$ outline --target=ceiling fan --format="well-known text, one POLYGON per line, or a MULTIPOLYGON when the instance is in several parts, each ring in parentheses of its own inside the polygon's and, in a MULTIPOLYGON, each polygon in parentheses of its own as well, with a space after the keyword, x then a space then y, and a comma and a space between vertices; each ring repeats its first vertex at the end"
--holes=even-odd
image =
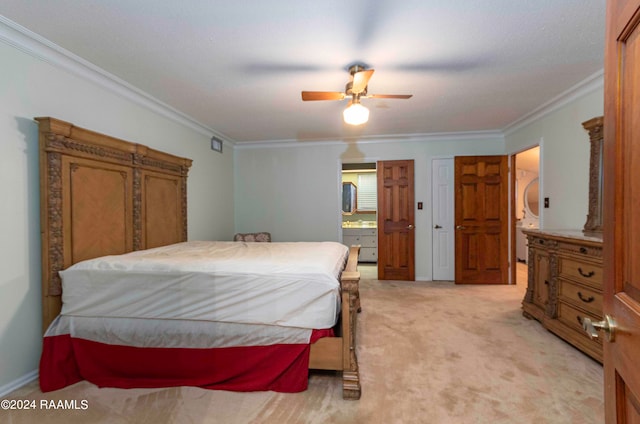
POLYGON ((354 65, 349 68, 350 80, 346 85, 344 92, 301 91, 302 101, 343 100, 350 97, 350 101, 349 105, 343 112, 344 121, 349 124, 354 125, 359 125, 368 121, 369 112, 367 108, 361 105, 360 99, 365 98, 409 99, 413 95, 391 94, 367 94, 368 83, 374 72, 374 69, 366 69, 361 65, 354 65))

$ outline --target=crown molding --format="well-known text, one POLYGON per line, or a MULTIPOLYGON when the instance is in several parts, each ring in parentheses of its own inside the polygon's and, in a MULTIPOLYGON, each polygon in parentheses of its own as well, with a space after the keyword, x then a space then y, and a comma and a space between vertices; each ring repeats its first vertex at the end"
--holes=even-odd
POLYGON ((318 139, 301 141, 296 139, 284 140, 262 141, 235 142, 234 149, 269 148, 298 147, 311 147, 320 145, 324 146, 341 145, 354 143, 363 144, 376 144, 392 142, 410 142, 463 141, 497 139, 504 139, 503 133, 498 130, 487 130, 485 131, 455 132, 445 133, 424 133, 385 135, 360 136, 326 139, 318 139))
POLYGON ((537 120, 561 108, 577 99, 586 95, 604 86, 604 70, 602 69, 577 84, 525 115, 503 128, 502 132, 505 137, 537 120))
POLYGON ((213 135, 221 139, 227 144, 233 144, 232 140, 209 127, 201 123, 114 75, 109 73, 95 65, 22 26, 0 15, 0 41, 5 43, 25 53, 52 65, 65 70, 102 87, 109 91, 189 128, 209 138, 213 135))

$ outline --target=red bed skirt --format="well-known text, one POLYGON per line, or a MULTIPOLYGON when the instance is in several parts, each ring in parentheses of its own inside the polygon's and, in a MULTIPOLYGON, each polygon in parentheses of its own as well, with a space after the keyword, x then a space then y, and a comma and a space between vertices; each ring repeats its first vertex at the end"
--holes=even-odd
MULTIPOLYGON (((107 344, 76 338, 66 334, 44 337, 43 350, 40 362, 40 387, 43 392, 57 390, 80 381, 86 380, 100 387, 133 388, 145 388, 183 386, 194 386, 210 389, 237 391, 258 391, 299 392, 307 389, 310 344, 281 344, 265 346, 249 346, 203 349, 181 348, 145 348, 107 344)), ((333 336, 332 330, 313 330, 311 343, 322 337, 333 336)))

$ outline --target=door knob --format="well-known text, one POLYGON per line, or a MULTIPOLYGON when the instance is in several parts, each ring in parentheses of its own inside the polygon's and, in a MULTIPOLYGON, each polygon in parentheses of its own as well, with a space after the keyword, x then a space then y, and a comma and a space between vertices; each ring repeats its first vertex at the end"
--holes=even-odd
POLYGON ((434 228, 436 229, 440 229, 443 227, 441 226, 437 224, 436 224, 434 228))
POLYGON ((592 340, 597 339, 599 336, 598 331, 603 331, 606 336, 606 340, 609 342, 614 342, 615 340, 616 323, 612 317, 606 314, 604 321, 594 322, 591 319, 586 317, 582 318, 582 326, 583 328, 592 340))
POLYGON ((414 227, 414 225, 410 224, 405 228, 409 229, 413 229, 414 227))
POLYGON ((456 229, 461 230, 467 229, 466 228, 466 227, 461 225, 457 225, 456 228, 456 229))

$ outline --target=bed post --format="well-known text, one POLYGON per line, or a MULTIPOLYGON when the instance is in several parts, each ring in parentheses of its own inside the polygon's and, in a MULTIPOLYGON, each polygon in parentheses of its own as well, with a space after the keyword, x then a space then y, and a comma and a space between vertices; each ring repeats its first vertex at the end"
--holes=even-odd
POLYGON ((359 286, 360 273, 357 270, 357 264, 360 245, 350 246, 349 258, 344 271, 341 276, 342 296, 342 310, 343 366, 343 399, 358 400, 361 395, 361 389, 356 351, 356 346, 357 314, 360 309, 359 286))

